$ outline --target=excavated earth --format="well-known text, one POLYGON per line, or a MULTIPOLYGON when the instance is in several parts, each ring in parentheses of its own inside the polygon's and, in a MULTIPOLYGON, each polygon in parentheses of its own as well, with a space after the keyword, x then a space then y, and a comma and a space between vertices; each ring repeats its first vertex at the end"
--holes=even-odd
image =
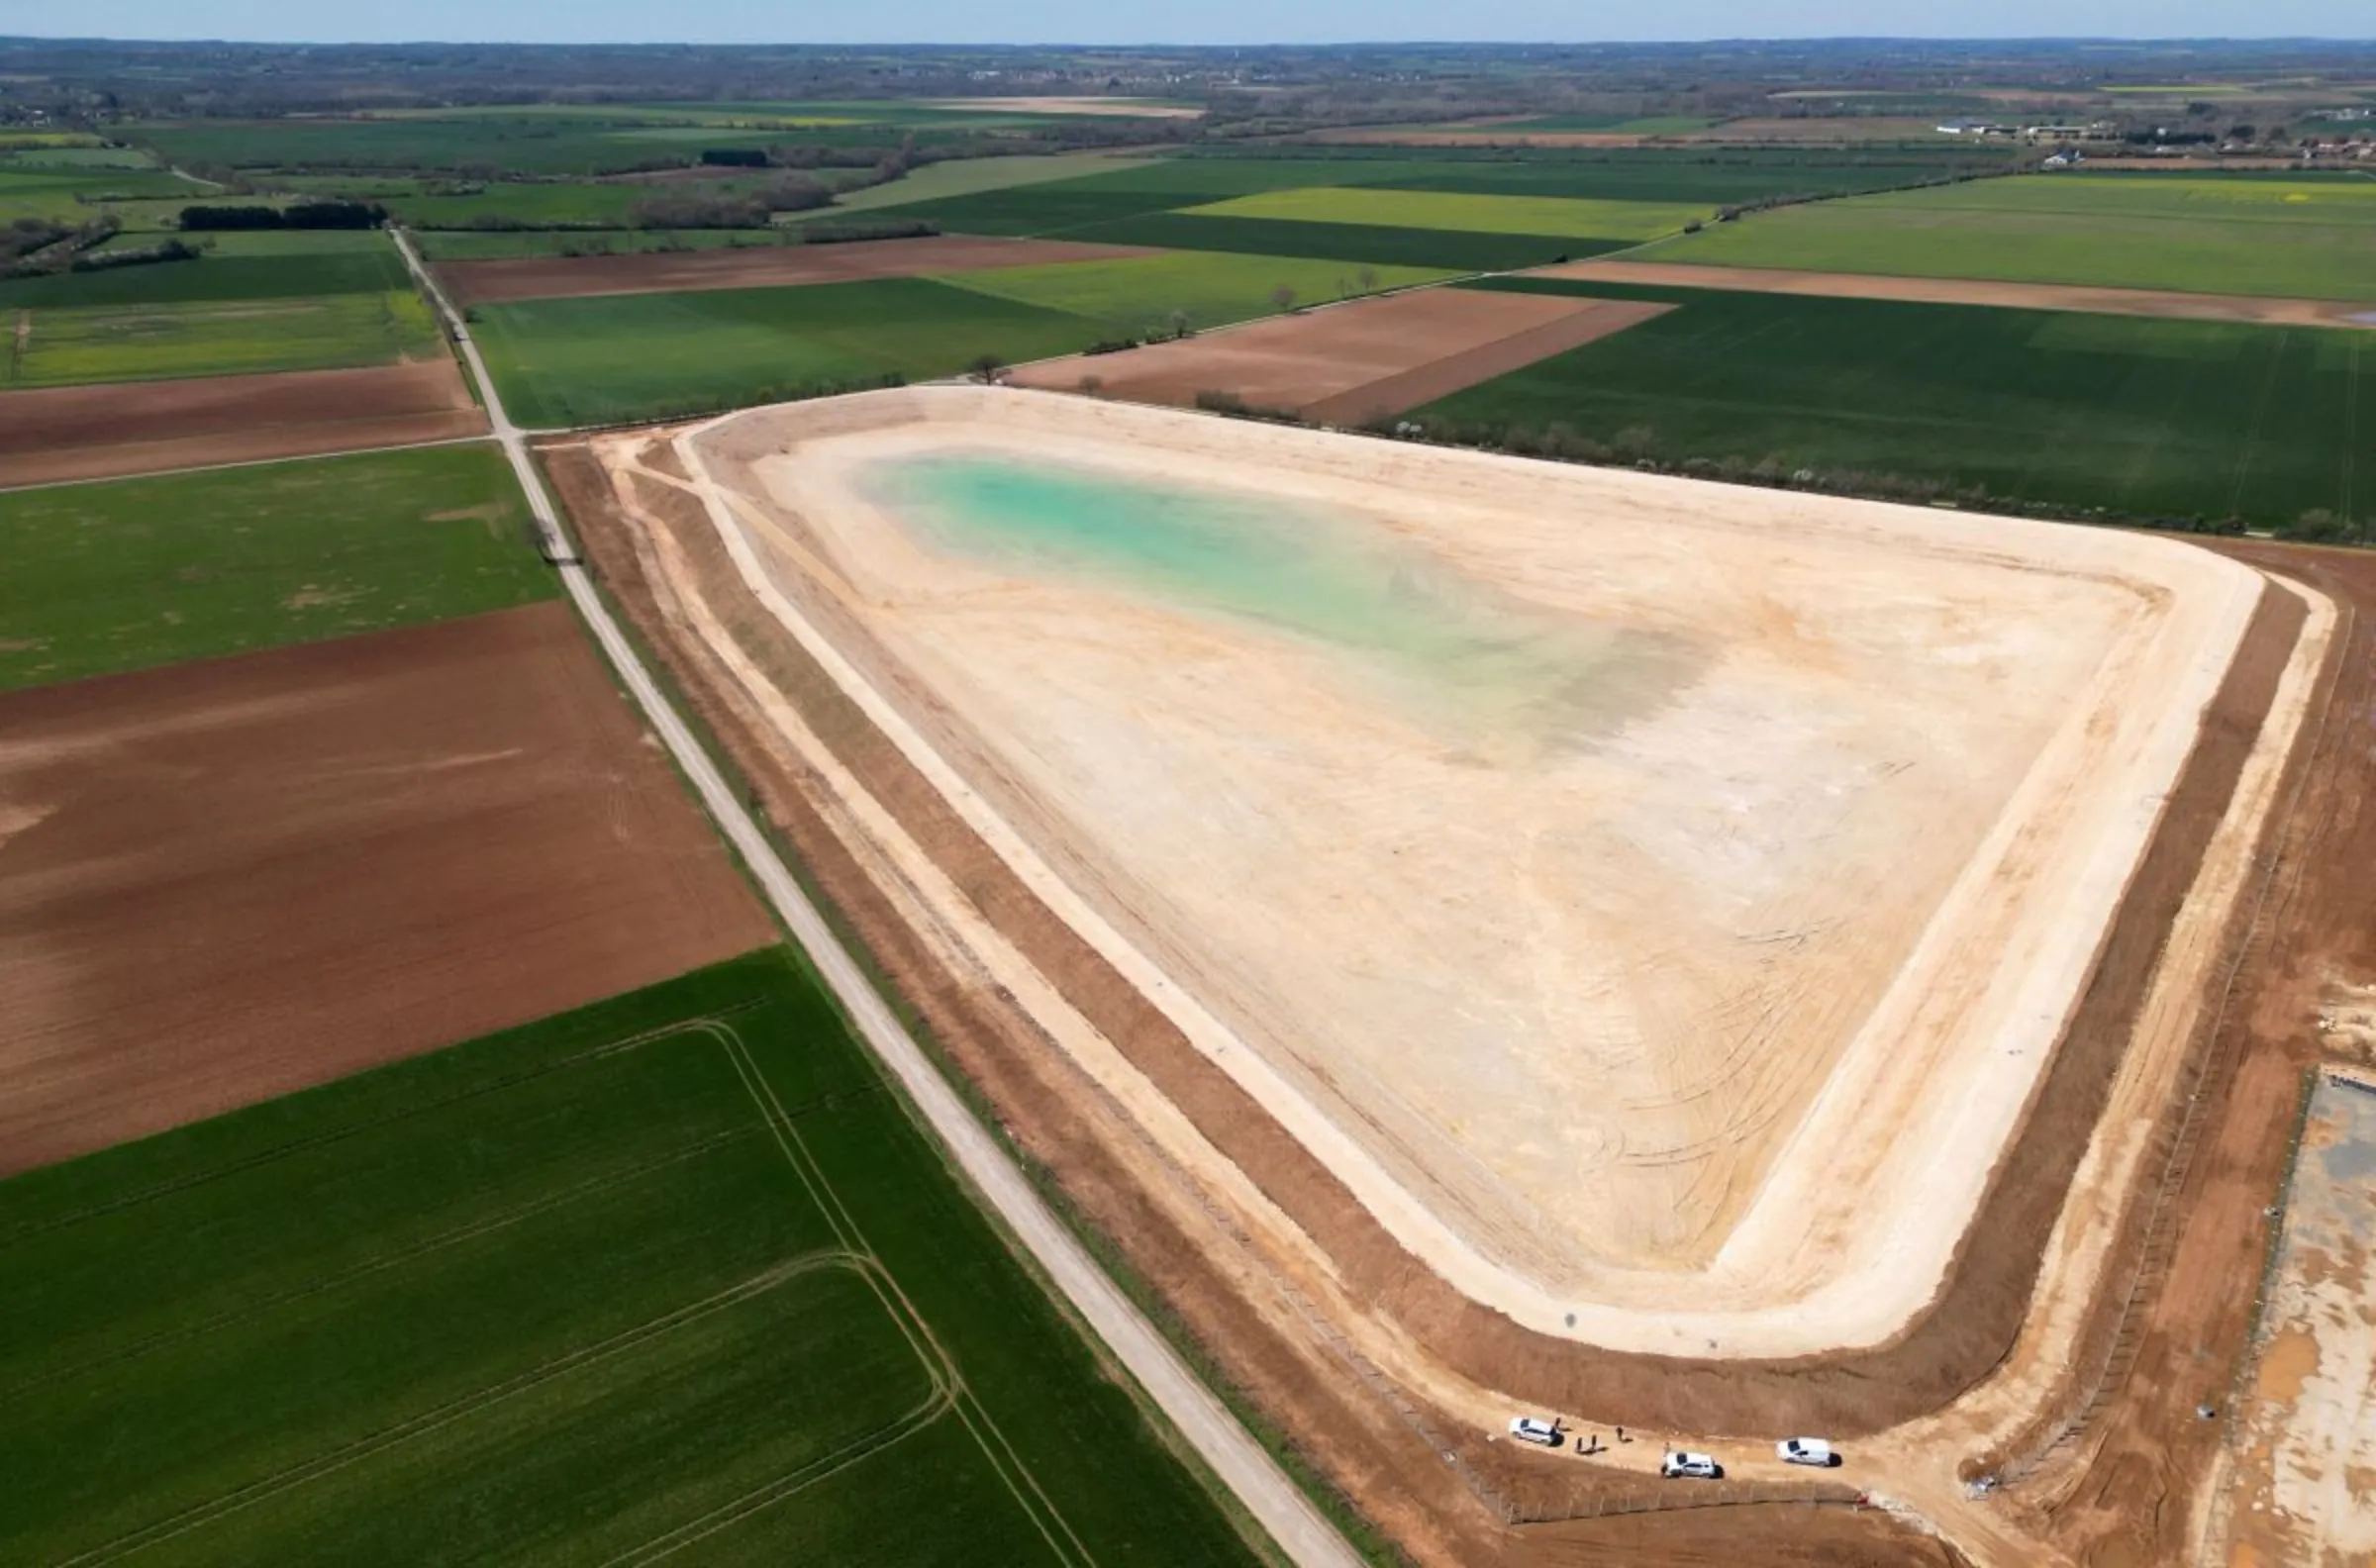
POLYGON ((1431 287, 1295 314, 1118 353, 1070 356, 1019 368, 1009 376, 1014 385, 1063 391, 1084 390, 1130 401, 1192 407, 1203 393, 1229 393, 1252 408, 1286 410, 1313 424, 1351 425, 1387 418, 1629 328, 1672 308, 1659 304, 1431 287))
MULTIPOLYGON (((2096 1286, 2151 1249, 2153 1208, 2141 1190, 2165 1144, 2173 1084, 2211 1060, 2206 1008, 2241 947, 2235 908, 2256 865, 2298 719, 2312 704, 2331 619, 2322 599, 2271 584, 2249 592, 2163 789, 2052 1049, 2024 1096, 1934 1286, 1897 1331, 1863 1347, 1773 1358, 1587 1351, 1480 1302, 1414 1255, 1343 1173, 1325 1164, 1014 869, 828 665, 753 595, 684 455, 648 435, 552 450, 547 459, 605 576, 733 755, 842 918, 1085 1220, 1116 1238, 1196 1339, 1331 1478, 1424 1561, 1703 1561, 1727 1539, 1758 1538, 1808 1561, 2038 1561, 2032 1524, 1966 1510, 1953 1468, 1980 1447, 2027 1442, 2067 1384, 2043 1372, 2133 1317, 2134 1292, 2108 1307, 2096 1286), (1748 1463, 1716 1509, 1674 1515, 1675 1494, 1643 1479, 1661 1435, 1759 1434, 1811 1427, 1870 1437, 1874 1467, 1843 1489, 1748 1463), (1634 1428, 1638 1441, 1594 1462, 1507 1452, 1484 1436, 1513 1400, 1634 1428), (1853 1508, 1885 1471, 1894 1504, 1956 1543, 1922 1543, 1892 1519, 1853 1508)), ((728 458, 744 487, 769 436, 728 458)), ((778 527, 790 510, 754 486, 778 527)))

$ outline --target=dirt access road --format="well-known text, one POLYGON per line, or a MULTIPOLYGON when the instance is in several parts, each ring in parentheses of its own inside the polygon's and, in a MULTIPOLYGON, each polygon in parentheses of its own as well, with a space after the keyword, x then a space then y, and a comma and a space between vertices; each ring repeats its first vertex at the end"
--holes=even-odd
POLYGON ((772 931, 587 650, 564 607, 547 604, 446 623, 0 695, 0 1065, 12 1090, 0 1107, 0 1175, 54 1161, 622 993, 766 943, 772 931))
MULTIPOLYGON (((1176 1312, 1243 1395, 1285 1424, 1298 1451, 1419 1562, 1475 1568, 1618 1561, 1645 1568, 1737 1561, 1740 1540, 1758 1540, 1762 1561, 1832 1568, 1963 1564, 1964 1558, 1877 1510, 1810 1507, 1806 1485, 1717 1494, 1626 1477, 1622 1497, 1600 1483, 1575 1500, 1543 1479, 1591 1478, 1586 1460, 1531 1457, 1549 1473, 1515 1493, 1482 1472, 1477 1430, 1398 1392, 1323 1316, 1324 1277, 1274 1269, 1259 1243, 1225 1215, 1199 1177, 1141 1151, 1146 1139, 1135 1114, 1084 1072, 988 980, 955 964, 891 866, 872 864, 861 833, 783 731, 786 711, 746 701, 739 671, 722 666, 678 619, 683 610, 646 547, 655 538, 630 516, 645 507, 672 517, 663 535, 699 540, 707 525, 662 438, 649 481, 605 471, 581 441, 547 447, 547 456, 604 578, 754 783, 768 813, 795 840, 803 863, 972 1082, 1000 1108, 1010 1130, 1176 1312), (1636 1516, 1680 1503, 1726 1505, 1636 1516)), ((986 848, 965 847, 929 782, 899 775, 899 754, 787 636, 750 648, 797 713, 941 858, 942 863, 1116 1039, 1148 1033, 1143 1000, 1093 961, 1064 962, 1065 931, 1014 887, 986 848)), ((734 581, 734 568, 719 549, 686 562, 709 594, 734 581)))
POLYGON ((2305 1071, 2331 1057, 2368 1062, 2367 1041, 2321 1030, 2337 997, 2376 983, 2376 796, 2366 758, 2376 753, 2376 555, 2358 551, 2223 539, 2211 547, 2316 586, 2345 611, 2315 735, 2306 738, 2295 800, 2269 852, 2268 892, 2241 954, 2194 1094, 2197 1127, 2172 1163, 2129 1306, 2082 1391, 2085 1406, 2036 1478, 2006 1493, 2004 1502, 2070 1561, 2088 1568, 2153 1568, 2194 1561, 2204 1553, 2210 1518, 2230 1478, 2221 1466, 2226 1423, 2197 1417, 2199 1402, 2225 1407, 2247 1375, 2259 1289, 2305 1071))
POLYGON ((486 434, 489 426, 452 359, 442 355, 431 361, 388 366, 36 389, 0 393, 0 489, 468 439, 486 434))
POLYGON ((1014 385, 1060 391, 1084 390, 1094 377, 1097 395, 1135 402, 1190 407, 1203 392, 1226 392, 1256 408, 1289 410, 1311 423, 1347 425, 1393 415, 1625 329, 1672 308, 1661 304, 1442 288, 1425 288, 1293 314, 1112 354, 1070 356, 1019 368, 1009 378, 1014 385))
POLYGON ((406 235, 396 232, 397 246, 489 396, 490 417, 560 568, 565 587, 622 683, 643 710, 710 812, 868 1045, 905 1090, 930 1129, 1081 1318, 1238 1501, 1299 1568, 1359 1568, 1359 1555, 1106 1273, 934 1066, 794 878, 747 807, 662 693, 571 549, 523 435, 505 413, 460 315, 430 275, 406 235))
POLYGON ((2078 312, 2288 326, 2376 328, 2376 311, 2361 303, 2203 294, 2167 291, 1616 260, 1587 260, 1543 268, 1529 274, 1576 281, 2078 312))
MULTIPOLYGON (((1445 1410, 1393 1393, 1377 1369, 1393 1348, 1371 1337, 1350 1346, 1336 1330, 1393 1297, 1396 1317, 1450 1335, 1467 1331, 1434 1308, 1420 1314, 1413 1271, 1379 1273, 1376 1256, 1361 1256, 1351 1304, 1336 1302, 1347 1281, 1278 1263, 1250 1228, 1262 1223, 1250 1210, 1241 1229, 1221 1216, 1214 1183, 1184 1174, 1175 1161, 1129 1152, 1145 1144, 1142 1099, 1118 1107, 1125 1081, 1064 1072, 1048 1051, 1045 1031, 1005 1017, 1017 1007, 1042 1008, 1033 997, 1003 1005, 981 994, 989 983, 948 952, 942 896, 918 887, 905 859, 869 870, 851 864, 878 828, 834 821, 856 810, 835 796, 845 785, 822 774, 806 742, 788 746, 783 710, 748 712, 731 695, 751 673, 678 666, 689 688, 711 693, 703 708, 756 778, 780 780, 769 805, 800 837, 804 858, 825 876, 844 914, 857 909, 869 947, 933 1020, 936 1031, 1009 1114, 1015 1129, 1131 1255, 1269 1410, 1288 1413, 1300 1444, 1423 1560, 1471 1563, 1535 1561, 1552 1534, 1607 1534, 1619 1526, 1570 1517, 1655 1504, 1658 1487, 1626 1477, 1597 1478, 1583 1461, 1535 1461, 1552 1467, 1515 1491, 1498 1476, 1477 1480, 1486 1456, 1473 1439, 1508 1415, 1508 1403, 1449 1392, 1445 1410), (1512 1532, 1480 1517, 1480 1500, 1502 1518, 1544 1521, 1512 1532)), ((2054 1083, 2040 1096, 2054 1114, 2035 1118, 2006 1165, 2020 1174, 1991 1205, 1965 1300, 1944 1316, 1936 1345, 1885 1360, 1881 1376, 1831 1378, 1832 1368, 1777 1369, 1765 1394, 1743 1389, 1742 1372, 1685 1365, 1630 1368, 1607 1356, 1583 1358, 1571 1408, 1635 1422, 1654 1406, 1685 1421, 1691 1409, 1738 1408, 1744 1398, 1799 1399, 1837 1380, 1842 1398, 1920 1412, 1970 1382, 1953 1364, 1986 1368, 2021 1325, 2042 1230, 2053 1222, 2073 1155, 2109 1092, 2127 1155, 2154 1128, 2166 1079, 2144 1064, 2186 1047, 2192 984, 2181 977, 2155 989, 2149 1005, 2158 1043, 2150 1051, 2122 1053, 2135 1008, 2125 980, 2107 980, 2091 989, 2082 1046, 2058 1054, 2054 1083)), ((763 639, 747 652, 787 693, 797 714, 916 839, 1089 1019, 1207 1127, 1217 1127, 1243 1171, 1273 1156, 1247 1139, 1271 1124, 1256 1111, 1219 1104, 1161 1033, 1128 986, 1088 955, 1063 951, 1064 935, 1025 891, 1003 885, 996 857, 963 840, 931 782, 899 774, 900 759, 863 714, 849 714, 838 684, 781 639, 763 639)), ((2133 922, 2125 914, 2102 972, 2145 980, 2164 944, 2217 948, 2226 918, 2211 912, 2182 943, 2173 931, 2166 900, 2184 898, 2202 876, 2228 876, 2168 833, 2157 835, 2133 922)), ((664 605, 690 581, 714 600, 736 580, 736 567, 694 559, 664 567, 665 585, 638 557, 644 543, 607 522, 601 479, 572 488, 572 506, 601 539, 615 585, 642 579, 644 589, 625 593, 662 648, 699 646, 664 605)), ((1964 1505, 1951 1471, 1969 1445, 1894 1455, 1864 1444, 1854 1482, 1877 1487, 1912 1464, 1947 1485, 1924 1492, 1921 1507, 2001 1563, 2055 1561, 2052 1549, 2030 1550, 2030 1533, 1964 1505)), ((663 447, 619 499, 671 519, 651 539, 716 540, 696 501, 689 531, 674 518, 689 495, 684 467, 663 447)), ((1340 1230, 1361 1213, 1324 1171, 1279 1168, 1258 1178, 1265 1193, 1307 1190, 1319 1205, 1306 1222, 1340 1230)), ((2271 699, 2237 690, 2232 715, 2223 694, 2218 746, 2233 771, 2271 699)), ((1737 1527, 1771 1543, 1811 1518, 1802 1503, 1768 1507, 1749 1500, 1737 1527)), ((2170 812, 2214 833, 2224 788, 2192 804, 2197 773, 2209 791, 2219 771, 2199 757, 2170 812)), ((2067 1323, 2022 1349, 2026 1363, 2048 1368, 2069 1366, 2067 1323)), ((2059 1246, 2093 1246, 2119 1215, 2115 1205, 2059 1246)), ((2253 679, 2276 681, 2287 641, 2276 639, 2253 679)), ((2249 850, 2213 833, 2225 866, 2249 850)), ((1526 1361, 1538 1379, 1554 1358, 1538 1353, 1526 1361)), ((1632 1561, 1667 1560, 1647 1545, 1632 1561)), ((1238 1194, 1226 1183, 1220 1199, 1234 1210, 1238 1194)), ((1215 425, 1235 441, 1243 427, 1215 425)), ((1645 1522, 1629 1539, 1658 1532, 1645 1522)))

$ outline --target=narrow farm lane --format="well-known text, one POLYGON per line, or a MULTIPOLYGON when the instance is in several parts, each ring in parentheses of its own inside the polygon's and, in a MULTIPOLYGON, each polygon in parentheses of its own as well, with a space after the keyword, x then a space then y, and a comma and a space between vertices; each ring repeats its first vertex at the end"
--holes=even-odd
POLYGON ((480 387, 495 436, 502 442, 568 592, 613 666, 866 1042, 901 1085, 990 1207, 1023 1242, 1073 1307, 1230 1490, 1294 1562, 1305 1568, 1358 1568, 1359 1556, 1094 1261, 939 1073, 830 930, 737 796, 653 681, 577 560, 519 430, 509 418, 465 322, 438 286, 402 230, 395 241, 420 287, 441 313, 480 387))

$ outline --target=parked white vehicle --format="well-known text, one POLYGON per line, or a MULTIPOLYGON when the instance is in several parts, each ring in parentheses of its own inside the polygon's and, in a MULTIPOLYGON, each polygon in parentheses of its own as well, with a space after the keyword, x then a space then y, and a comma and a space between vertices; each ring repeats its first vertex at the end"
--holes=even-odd
POLYGON ((1670 1451, 1661 1459, 1660 1474, 1666 1478, 1723 1479, 1724 1468, 1711 1455, 1687 1451, 1670 1451))
POLYGON ((1562 1445, 1563 1437, 1556 1419, 1528 1416, 1513 1418, 1509 1424, 1509 1432, 1514 1439, 1541 1446, 1556 1448, 1562 1445))
POLYGON ((1842 1462, 1842 1457, 1828 1440, 1810 1437, 1793 1437, 1776 1442, 1776 1457, 1788 1463, 1820 1467, 1838 1467, 1842 1462))

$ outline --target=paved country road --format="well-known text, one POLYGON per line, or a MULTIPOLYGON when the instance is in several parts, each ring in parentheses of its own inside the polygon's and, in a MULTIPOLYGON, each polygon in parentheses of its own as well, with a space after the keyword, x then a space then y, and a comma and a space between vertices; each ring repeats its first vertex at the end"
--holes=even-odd
POLYGON ((944 1081, 832 932, 747 812, 655 684, 602 601, 569 544, 520 431, 510 420, 466 325, 426 269, 406 234, 398 230, 395 242, 424 293, 436 304, 479 385, 496 439, 503 444, 570 595, 612 665, 870 1048, 899 1081, 959 1166, 1081 1316, 1248 1512, 1300 1568, 1357 1568, 1362 1560, 1087 1253, 944 1081))

